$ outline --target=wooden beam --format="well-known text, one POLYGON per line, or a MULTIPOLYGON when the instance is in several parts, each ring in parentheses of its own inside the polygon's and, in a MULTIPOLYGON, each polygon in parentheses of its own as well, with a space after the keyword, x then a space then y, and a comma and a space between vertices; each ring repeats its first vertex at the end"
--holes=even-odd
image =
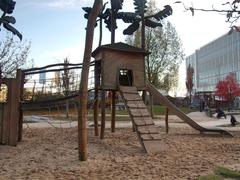
POLYGON ((112 99, 111 104, 112 102, 111 107, 112 112, 111 115, 111 132, 115 132, 115 124, 116 110, 116 104, 115 100, 116 96, 116 91, 112 91, 112 99))
POLYGON ((46 70, 32 71, 33 72, 30 71, 25 73, 25 75, 30 75, 43 73, 52 72, 56 72, 66 70, 78 69, 82 69, 82 66, 78 66, 80 67, 72 67, 66 68, 52 69, 46 70))
POLYGON ((0 144, 2 144, 2 131, 3 119, 4 105, 3 103, 0 103, 0 144))
POLYGON ((98 121, 99 104, 98 91, 98 90, 96 87, 94 94, 95 92, 94 99, 94 128, 95 136, 99 136, 98 121))
POLYGON ((101 128, 100 139, 104 139, 105 127, 105 90, 102 90, 101 93, 101 128))
MULTIPOLYGON (((136 127, 133 121, 132 124, 132 128, 133 132, 136 132, 136 127)), ((131 117, 133 118, 132 115, 131 117)))
POLYGON ((22 103, 21 103, 23 100, 24 83, 25 79, 25 75, 19 68, 17 71, 17 80, 19 81, 20 85, 20 94, 19 101, 20 101, 19 103, 18 101, 19 105, 19 120, 18 124, 19 122, 18 127, 18 140, 19 142, 22 141, 22 137, 23 121, 23 114, 22 103))
POLYGON ((20 83, 17 79, 13 79, 11 82, 11 87, 8 92, 9 94, 10 92, 9 100, 8 100, 10 105, 9 108, 10 114, 8 114, 9 118, 9 145, 12 146, 16 146, 18 141, 19 130, 18 125, 19 127, 19 116, 20 94, 20 83))
POLYGON ((101 0, 95 0, 94 3, 93 7, 89 15, 86 31, 85 48, 84 52, 83 65, 81 76, 81 80, 79 94, 79 101, 78 130, 78 144, 79 156, 79 160, 84 161, 88 160, 87 159, 87 130, 86 126, 87 116, 87 110, 88 90, 87 92, 88 85, 89 73, 91 56, 92 54, 92 50, 94 31, 97 17, 103 5, 103 1, 101 0))
MULTIPOLYGON (((37 71, 46 69, 57 66, 63 66, 67 64, 65 63, 56 63, 58 64, 53 64, 41 67, 33 68, 31 68, 23 70, 23 72, 24 72, 27 73, 25 72, 37 71)), ((76 66, 74 67, 79 66, 81 66, 82 68, 83 63, 75 63, 77 64, 73 63, 67 63, 68 66, 76 66)), ((90 65, 94 65, 95 61, 91 61, 93 62, 90 62, 90 65)))
POLYGON ((166 134, 170 133, 169 132, 169 127, 168 118, 169 110, 170 109, 166 108, 165 120, 166 134))
POLYGON ((150 113, 152 118, 154 119, 153 106, 153 98, 152 94, 149 93, 149 107, 150 113))
POLYGON ((101 66, 99 66, 101 62, 99 61, 95 63, 94 70, 94 83, 95 81, 94 86, 95 84, 94 91, 94 130, 95 136, 99 136, 98 120, 99 110, 99 92, 100 82, 101 66))
POLYGON ((2 142, 0 143, 7 145, 9 144, 9 133, 10 135, 9 129, 10 129, 9 127, 10 117, 9 115, 11 114, 9 106, 10 106, 10 98, 9 94, 11 86, 12 85, 8 84, 8 90, 7 101, 8 102, 4 103, 3 110, 3 115, 2 130, 2 142))
POLYGON ((11 92, 12 84, 10 79, 5 78, 1 78, 1 84, 5 84, 7 87, 7 98, 5 103, 3 103, 3 116, 1 126, 1 131, 2 135, 0 144, 1 143, 2 144, 9 145, 10 129, 10 124, 11 118, 10 120, 11 110, 11 92))
MULTIPOLYGON (((62 66, 66 65, 66 64, 67 63, 56 63, 58 64, 53 64, 41 67, 31 68, 23 70, 25 72, 37 71, 42 70, 53 67, 58 66, 62 66)), ((73 63, 68 63, 67 65, 70 66, 82 66, 82 63, 72 64, 73 63)))

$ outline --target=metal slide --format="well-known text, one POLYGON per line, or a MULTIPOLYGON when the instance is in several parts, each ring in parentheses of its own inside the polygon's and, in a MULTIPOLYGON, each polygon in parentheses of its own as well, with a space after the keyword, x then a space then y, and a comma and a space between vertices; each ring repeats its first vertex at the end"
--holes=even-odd
POLYGON ((169 108, 170 112, 171 111, 186 123, 193 128, 201 132, 202 133, 208 132, 213 133, 218 133, 227 135, 232 137, 233 135, 229 132, 219 128, 206 128, 201 126, 189 117, 178 108, 170 101, 165 97, 149 82, 146 83, 147 91, 148 91, 155 97, 153 98, 157 98, 160 102, 162 104, 169 108))

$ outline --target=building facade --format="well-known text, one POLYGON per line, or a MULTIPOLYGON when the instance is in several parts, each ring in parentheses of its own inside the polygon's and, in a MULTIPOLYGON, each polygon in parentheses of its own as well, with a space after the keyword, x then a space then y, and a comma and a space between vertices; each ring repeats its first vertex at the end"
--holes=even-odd
POLYGON ((216 85, 219 81, 224 79, 229 73, 234 72, 239 83, 240 81, 240 33, 235 31, 231 34, 226 34, 211 42, 207 44, 199 49, 195 51, 195 53, 191 55, 186 58, 186 70, 189 65, 194 68, 193 83, 194 83, 193 92, 194 93, 214 92, 216 85))

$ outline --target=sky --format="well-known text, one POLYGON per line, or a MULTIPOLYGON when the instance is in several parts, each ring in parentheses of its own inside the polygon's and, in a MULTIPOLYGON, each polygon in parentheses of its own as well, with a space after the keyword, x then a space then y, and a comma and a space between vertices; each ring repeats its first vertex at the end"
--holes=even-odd
MULTIPOLYGON (((82 62, 85 42, 85 29, 87 21, 84 18, 84 12, 81 7, 91 6, 91 7, 94 1, 92 0, 16 0, 16 6, 13 15, 16 19, 16 24, 14 25, 23 35, 23 39, 31 42, 31 51, 29 57, 30 58, 34 59, 35 66, 42 66, 63 61, 64 58, 68 57, 71 63, 77 63, 82 62)), ((210 13, 196 12, 194 17, 190 12, 186 12, 181 4, 174 4, 175 0, 170 0, 166 1, 160 0, 156 1, 158 8, 162 9, 164 5, 168 4, 172 6, 173 10, 173 15, 167 18, 175 27, 182 41, 185 50, 185 54, 189 55, 202 46, 228 32, 230 24, 225 22, 226 16, 215 13, 210 13)), ((224 0, 183 0, 186 6, 193 5, 194 7, 211 9, 213 7, 218 8, 224 0)), ((125 37, 122 33, 123 28, 127 26, 119 22, 119 27, 116 32, 116 42, 125 42, 125 37)), ((125 0, 123 8, 124 11, 134 11, 132 0, 125 0)), ((105 28, 103 36, 103 44, 107 44, 110 43, 110 32, 105 28)), ((97 47, 98 41, 98 30, 97 27, 94 39, 94 45, 93 49, 97 47)), ((184 71, 184 63, 180 69, 181 81, 184 81, 185 69, 184 71)), ((2 39, 4 35, 0 33, 2 39)))

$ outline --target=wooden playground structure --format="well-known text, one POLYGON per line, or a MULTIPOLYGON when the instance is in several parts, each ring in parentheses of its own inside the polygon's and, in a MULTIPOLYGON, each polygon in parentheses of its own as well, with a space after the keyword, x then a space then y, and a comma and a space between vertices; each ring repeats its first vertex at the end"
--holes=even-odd
MULTIPOLYGON (((145 151, 149 153, 156 153, 163 150, 164 146, 161 142, 161 135, 157 126, 155 126, 154 122, 148 110, 139 93, 139 91, 147 91, 156 98, 171 111, 192 127, 202 133, 217 133, 231 136, 233 135, 228 132, 218 128, 206 128, 199 125, 181 111, 165 97, 152 85, 145 79, 144 62, 144 58, 147 53, 141 49, 122 43, 116 43, 98 47, 92 54, 95 59, 91 64, 94 68, 95 95, 94 108, 94 122, 95 136, 99 135, 98 125, 99 99, 99 92, 101 92, 101 121, 100 138, 103 139, 105 132, 105 109, 106 91, 112 91, 112 105, 111 131, 115 132, 115 108, 116 110, 115 100, 116 92, 119 91, 129 112, 129 114, 132 120, 133 128, 135 130, 139 140, 145 151)), ((63 64, 55 64, 39 68, 34 68, 26 70, 18 70, 16 79, 11 79, 1 78, 0 84, 5 84, 9 89, 6 103, 1 104, 0 129, 0 143, 2 144, 16 146, 18 141, 22 141, 23 109, 23 105, 29 104, 32 106, 31 102, 23 102, 23 93, 25 78, 25 76, 39 73, 60 71, 64 68, 50 69, 63 64)), ((43 103, 48 105, 49 104, 77 97, 79 93, 75 93, 62 98, 48 101, 40 101, 35 103, 39 104, 43 103)), ((69 64, 68 69, 80 69, 82 68, 81 64, 69 64)))
POLYGON ((20 105, 21 94, 23 93, 21 87, 23 84, 23 80, 22 71, 17 69, 17 73, 16 78, 0 78, 0 85, 5 84, 8 90, 7 97, 7 101, 3 103, 0 104, 0 144, 4 144, 14 146, 16 146, 18 141, 21 141, 22 137, 22 113, 20 105))
MULTIPOLYGON (((115 132, 115 97, 116 91, 119 91, 129 112, 129 114, 132 120, 133 128, 136 132, 142 145, 146 152, 151 153, 162 152, 163 146, 160 141, 161 139, 161 135, 158 127, 154 125, 154 122, 148 109, 139 94, 139 91, 147 91, 160 101, 161 104, 165 105, 168 109, 174 113, 185 122, 195 129, 202 133, 208 133, 208 132, 224 134, 232 136, 230 133, 224 130, 216 128, 208 128, 202 127, 182 112, 164 96, 152 85, 145 79, 144 58, 147 53, 143 50, 123 43, 113 43, 115 44, 104 45, 97 48, 92 54, 95 59, 95 96, 97 96, 100 89, 102 93, 101 106, 101 128, 100 137, 104 139, 105 119, 105 91, 112 91, 112 112, 111 131, 115 132)), ((97 101, 94 110, 94 119, 95 135, 98 135, 98 127, 97 120, 98 110, 97 101)))
POLYGON ((60 97, 46 100, 46 99, 34 101, 24 99, 23 95, 24 93, 24 86, 28 81, 25 77, 37 74, 51 72, 59 72, 64 70, 81 69, 83 64, 73 64, 67 63, 68 67, 58 67, 67 65, 64 63, 60 63, 58 64, 54 64, 46 66, 39 68, 32 68, 24 70, 17 69, 16 78, 0 78, 0 85, 5 85, 7 88, 6 101, 0 104, 0 144, 7 145, 16 146, 18 142, 22 140, 23 115, 23 111, 30 109, 41 109, 45 107, 49 107, 58 105, 60 103, 64 103, 68 100, 78 97, 78 93, 75 91, 64 96, 63 95, 60 97))
MULTIPOLYGON (((122 43, 114 43, 114 27, 111 28, 112 36, 112 43, 100 46, 95 50, 85 48, 86 58, 89 62, 84 60, 83 64, 68 64, 67 69, 80 69, 87 70, 86 74, 82 73, 81 82, 79 88, 75 93, 66 95, 60 98, 52 100, 35 102, 35 104, 40 104, 47 105, 73 98, 80 96, 88 91, 85 88, 88 82, 89 66, 94 66, 94 128, 95 136, 99 135, 102 140, 105 134, 105 125, 106 117, 105 113, 106 95, 107 90, 112 92, 111 110, 111 131, 115 132, 115 126, 116 104, 115 99, 117 90, 120 93, 131 118, 133 129, 136 133, 143 148, 147 153, 155 153, 160 152, 165 148, 161 141, 161 133, 159 129, 155 124, 142 98, 139 94, 139 91, 147 91, 161 102, 160 103, 166 106, 168 110, 173 112, 186 123, 201 133, 211 133, 224 134, 228 136, 232 136, 232 134, 219 128, 208 128, 202 127, 182 112, 164 96, 152 85, 146 80, 145 67, 145 56, 149 54, 145 49, 144 36, 142 39, 142 48, 138 48, 122 43), (101 98, 101 128, 99 134, 98 124, 99 106, 100 100, 101 98), (90 62, 89 53, 95 60, 90 62)), ((23 93, 25 80, 25 76, 29 75, 66 70, 66 67, 58 69, 53 69, 57 66, 63 66, 66 64, 55 64, 39 68, 33 68, 25 70, 18 70, 16 78, 12 79, 0 78, 0 84, 4 84, 8 87, 7 102, 0 105, 0 144, 16 146, 18 142, 22 140, 23 112, 23 106, 27 104, 32 106, 31 102, 23 102, 23 93)), ((86 143, 87 139, 86 120, 86 112, 81 110, 82 104, 86 104, 87 98, 82 98, 78 107, 80 120, 78 121, 79 147, 79 155, 81 160, 86 160, 86 143)), ((97 21, 88 21, 86 40, 86 47, 92 46, 94 28, 97 21)), ((161 12, 159 19, 162 19, 172 14, 171 6, 161 12)), ((96 20, 98 11, 100 11, 100 6, 97 11, 92 11, 88 17, 96 20)), ((144 24, 144 12, 141 18, 144 24)), ((113 16, 111 21, 114 22, 113 16)), ((144 29, 142 33, 144 34, 144 29)))

